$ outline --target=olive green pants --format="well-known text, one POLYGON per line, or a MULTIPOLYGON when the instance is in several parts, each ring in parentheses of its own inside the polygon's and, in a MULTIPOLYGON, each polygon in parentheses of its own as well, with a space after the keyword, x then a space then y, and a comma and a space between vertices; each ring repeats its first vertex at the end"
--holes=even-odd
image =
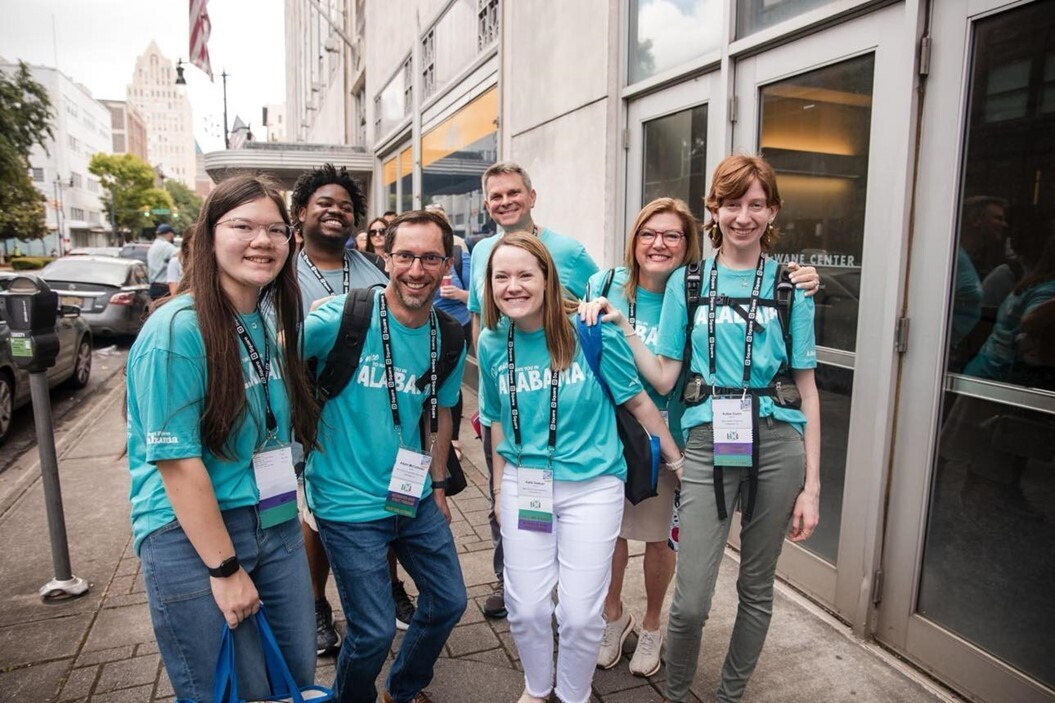
MULTIPOLYGON (((740 568, 737 583, 739 605, 717 695, 718 702, 739 701, 757 663, 771 620, 775 571, 796 499, 804 484, 805 464, 803 437, 790 424, 762 417, 759 429, 759 452, 758 491, 752 520, 742 523, 740 568)), ((712 426, 693 427, 688 438, 681 491, 679 549, 674 594, 669 616, 666 661, 667 672, 666 697, 673 703, 685 701, 697 667, 703 628, 707 619, 734 512, 739 500, 747 501, 748 469, 724 467, 723 487, 729 518, 718 520, 714 486, 712 426)))

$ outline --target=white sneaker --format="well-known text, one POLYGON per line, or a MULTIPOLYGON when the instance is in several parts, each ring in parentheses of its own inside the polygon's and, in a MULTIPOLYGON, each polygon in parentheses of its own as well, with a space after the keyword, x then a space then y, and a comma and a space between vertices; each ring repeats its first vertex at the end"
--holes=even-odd
POLYGON ((629 665, 630 671, 633 675, 641 677, 650 677, 656 674, 662 665, 660 657, 663 638, 660 630, 648 631, 642 629, 639 634, 636 649, 629 665))
POLYGON ((619 661, 622 655, 622 649, 624 642, 633 629, 634 621, 632 614, 624 608, 621 616, 615 620, 606 622, 597 662, 598 668, 609 669, 615 666, 619 661))

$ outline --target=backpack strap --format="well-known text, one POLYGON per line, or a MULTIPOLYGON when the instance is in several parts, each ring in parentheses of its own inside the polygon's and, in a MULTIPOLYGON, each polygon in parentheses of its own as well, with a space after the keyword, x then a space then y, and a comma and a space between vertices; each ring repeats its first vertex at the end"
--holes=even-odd
POLYGON ((375 291, 372 287, 350 290, 345 299, 341 321, 336 340, 327 357, 325 367, 316 380, 316 397, 321 407, 330 399, 340 393, 351 379, 358 367, 373 314, 375 291))
POLYGON ((778 266, 775 284, 775 291, 774 296, 776 303, 778 318, 780 322, 786 351, 787 360, 785 366, 790 369, 792 361, 791 313, 794 299, 795 286, 790 279, 790 270, 784 263, 778 266))
MULTIPOLYGON (((439 357, 437 361, 437 393, 456 367, 465 347, 464 329, 452 316, 441 310, 433 308, 438 320, 440 333, 440 344, 439 357)), ((438 430, 438 426, 431 426, 430 414, 424 404, 418 424, 422 448, 427 449, 429 433, 435 434, 438 430)), ((422 393, 430 381, 429 374, 425 373, 418 377, 416 385, 422 393)))

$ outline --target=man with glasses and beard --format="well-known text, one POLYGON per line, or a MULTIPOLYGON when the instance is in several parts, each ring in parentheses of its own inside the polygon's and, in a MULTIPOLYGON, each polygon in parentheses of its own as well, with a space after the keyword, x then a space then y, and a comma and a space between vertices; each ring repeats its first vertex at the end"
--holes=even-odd
MULTIPOLYGON (((412 210, 390 223, 384 249, 390 279, 385 289, 371 292, 369 321, 350 381, 325 402, 319 427, 321 451, 310 453, 305 468, 306 495, 330 560, 347 623, 346 639, 338 657, 335 686, 339 701, 346 703, 376 701, 375 681, 387 657, 395 632, 394 607, 385 555, 393 548, 420 590, 418 606, 386 682, 383 701, 430 701, 423 689, 432 681, 435 662, 466 607, 466 592, 449 522, 450 513, 446 500, 446 464, 452 429, 450 409, 457 401, 466 355, 459 327, 455 346, 461 350, 444 381, 437 364, 447 330, 432 307, 433 295, 449 271, 454 232, 442 215, 412 210), (430 446, 423 446, 418 424, 424 413, 435 429, 430 446)), ((324 302, 304 321, 304 357, 325 361, 339 340, 346 295, 324 302)))

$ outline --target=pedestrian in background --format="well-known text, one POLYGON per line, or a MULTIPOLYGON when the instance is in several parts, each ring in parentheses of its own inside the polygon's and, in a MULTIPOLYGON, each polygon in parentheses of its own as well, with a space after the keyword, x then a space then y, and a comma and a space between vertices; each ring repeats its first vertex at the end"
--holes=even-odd
POLYGON ((265 603, 281 652, 298 686, 313 684, 315 663, 311 586, 293 495, 296 482, 289 447, 291 426, 308 446, 313 446, 319 415, 297 349, 300 301, 290 249, 291 225, 279 186, 261 177, 239 176, 221 182, 205 201, 195 228, 191 261, 179 295, 161 304, 149 318, 130 351, 127 366, 128 443, 134 547, 140 558, 156 640, 177 699, 210 702, 223 623, 234 629, 241 694, 251 700, 271 697, 257 623, 246 620, 265 603), (260 299, 268 299, 275 315, 260 315, 260 299))
POLYGON ((631 352, 621 332, 612 324, 603 325, 598 379, 585 356, 571 316, 577 305, 563 298, 556 264, 540 239, 527 233, 508 234, 495 244, 487 267, 483 323, 477 350, 481 374, 481 416, 489 419, 495 449, 493 486, 504 548, 505 601, 511 630, 523 667, 526 685, 520 703, 542 702, 553 692, 564 703, 588 702, 605 624, 602 614, 622 512, 627 469, 616 428, 614 404, 624 405, 651 434, 659 438, 663 457, 676 465, 680 464, 680 450, 637 377, 631 352), (552 619, 554 586, 558 592, 559 649, 554 673, 552 619))
POLYGON ((157 227, 154 240, 147 252, 148 279, 150 284, 149 292, 152 299, 156 300, 169 294, 167 279, 168 264, 172 256, 179 251, 173 243, 176 233, 170 225, 162 224, 157 227))
POLYGON ((179 249, 178 253, 170 258, 167 268, 167 283, 170 295, 176 295, 181 280, 184 274, 184 262, 189 263, 189 252, 193 227, 184 233, 179 249))
POLYGON ((375 218, 369 224, 367 228, 366 246, 365 251, 376 256, 381 256, 384 252, 385 236, 388 226, 388 222, 383 218, 375 218))

